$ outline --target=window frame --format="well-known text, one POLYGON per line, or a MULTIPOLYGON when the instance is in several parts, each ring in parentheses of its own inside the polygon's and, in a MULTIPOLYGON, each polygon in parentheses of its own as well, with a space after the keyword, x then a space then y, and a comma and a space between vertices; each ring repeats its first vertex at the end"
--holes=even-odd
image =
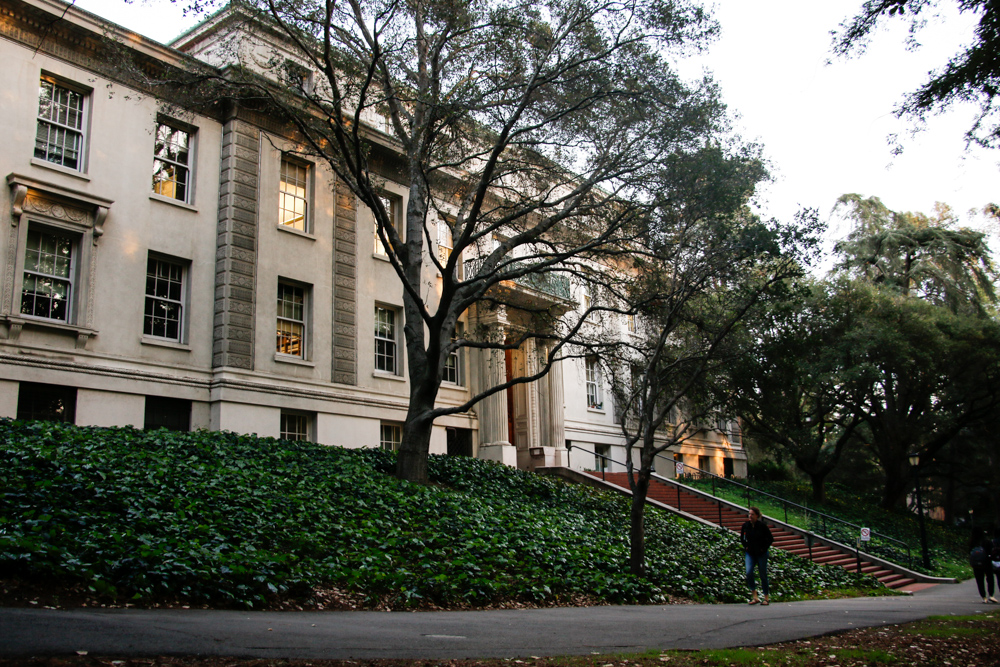
POLYGON ((399 343, 401 312, 399 308, 384 304, 376 303, 374 307, 373 330, 374 353, 373 358, 375 374, 397 377, 401 375, 401 361, 399 351, 399 343), (381 321, 379 316, 380 310, 392 315, 391 331, 389 336, 381 335, 380 327, 381 321), (392 369, 380 368, 380 359, 392 360, 392 369), (385 348, 391 349, 391 353, 380 352, 380 341, 385 348))
MULTIPOLYGON (((305 361, 309 359, 309 320, 310 290, 309 286, 298 282, 279 278, 277 283, 275 320, 276 326, 276 339, 275 358, 281 360, 294 360, 305 361), (296 319, 292 316, 284 315, 282 296, 282 289, 289 290, 298 290, 301 294, 301 319, 296 319), (283 332, 281 328, 282 322, 300 326, 299 341, 299 354, 282 351, 282 344, 283 334, 286 335, 291 332, 283 332)), ((293 345, 291 337, 285 349, 289 348, 293 345)), ((293 300, 293 313, 295 304, 293 300)))
POLYGON ((296 410, 289 410, 281 409, 279 419, 279 438, 285 440, 296 442, 314 442, 314 415, 307 412, 296 410), (292 431, 288 428, 290 420, 295 420, 297 426, 303 426, 301 430, 292 431), (292 434, 296 437, 287 437, 292 434))
MULTIPOLYGON (((462 352, 464 348, 456 348, 450 352, 445 360, 442 375, 442 383, 457 387, 464 387, 464 362, 462 352), (449 379, 449 369, 453 370, 454 379, 449 379)), ((464 334, 463 330, 462 323, 458 322, 451 338, 452 343, 464 334)))
POLYGON ((599 357, 593 356, 587 356, 585 359, 585 383, 587 399, 587 410, 604 411, 604 402, 602 376, 599 357))
MULTIPOLYGON (((389 215, 390 225, 395 229, 402 240, 403 235, 398 223, 400 210, 402 205, 402 198, 393 193, 384 191, 377 196, 382 200, 383 206, 389 215)), ((373 256, 383 259, 387 259, 389 254, 378 235, 378 220, 374 211, 372 211, 373 221, 373 234, 374 238, 373 249, 373 256)))
POLYGON ((385 451, 398 451, 402 438, 403 424, 398 422, 386 421, 379 421, 379 448, 385 451), (395 437, 386 438, 387 433, 391 436, 399 436, 395 437))
POLYGON ((313 183, 314 165, 307 161, 297 158, 293 153, 281 152, 279 161, 278 178, 278 216, 277 227, 282 230, 295 232, 308 235, 312 233, 312 201, 314 188, 313 183), (304 171, 302 187, 302 195, 286 191, 286 165, 304 171), (301 228, 284 222, 286 210, 294 213, 294 209, 289 209, 284 206, 286 198, 290 198, 293 202, 301 200, 304 210, 301 217, 302 223, 301 228))
POLYGON ((92 89, 71 82, 61 77, 43 72, 39 76, 38 106, 35 117, 35 139, 32 155, 40 164, 64 170, 71 173, 86 174, 88 165, 89 134, 92 97, 92 89), (53 97, 57 88, 81 98, 79 113, 79 127, 75 128, 41 116, 41 100, 42 86, 47 83, 52 87, 53 97), (67 166, 63 160, 57 161, 48 158, 50 142, 46 141, 44 155, 38 155, 38 135, 42 123, 75 134, 79 137, 79 145, 77 149, 77 167, 67 166))
MULTIPOLYGON (((29 219, 20 256, 19 316, 34 321, 71 325, 76 324, 80 286, 79 282, 81 258, 81 235, 77 233, 33 219, 29 219), (65 299, 65 317, 53 317, 24 312, 24 302, 29 274, 36 278, 56 280, 66 283, 68 287, 65 299), (70 247, 68 276, 50 274, 28 268, 28 253, 31 249, 29 245, 33 233, 49 236, 67 241, 70 247)), ((39 247, 39 252, 43 249, 39 247)))
POLYGON ((143 321, 142 334, 143 338, 150 341, 183 344, 187 342, 189 291, 188 286, 189 262, 151 251, 147 253, 146 284, 144 295, 143 321), (150 299, 169 302, 176 305, 179 311, 176 338, 161 336, 147 332, 147 309, 150 299), (155 296, 149 293, 150 265, 154 262, 178 269, 179 273, 180 292, 179 300, 155 296))
POLYGON ((197 149, 197 127, 162 116, 157 116, 153 138, 153 170, 151 182, 151 195, 162 201, 190 206, 194 204, 195 198, 195 185, 197 149), (186 160, 183 164, 177 160, 159 156, 156 148, 159 140, 161 128, 168 128, 176 132, 184 133, 187 137, 186 152, 186 160), (187 179, 185 183, 184 197, 179 197, 161 192, 156 190, 160 183, 175 183, 175 188, 178 181, 170 180, 157 181, 158 170, 156 166, 160 163, 185 171, 187 179))

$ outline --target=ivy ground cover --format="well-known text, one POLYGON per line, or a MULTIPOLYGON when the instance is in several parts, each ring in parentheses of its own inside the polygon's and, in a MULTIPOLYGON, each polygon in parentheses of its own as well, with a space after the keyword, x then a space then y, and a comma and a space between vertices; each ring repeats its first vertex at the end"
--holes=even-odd
MULTIPOLYGON (((282 599, 305 600, 323 587, 338 587, 372 607, 485 606, 514 601, 543 604, 564 603, 577 599, 613 603, 658 603, 673 594, 704 602, 729 602, 747 599, 742 580, 742 554, 735 536, 653 510, 648 512, 647 578, 627 575, 628 508, 626 499, 479 460, 457 457, 431 457, 431 486, 403 483, 388 475, 395 461, 391 453, 370 449, 352 449, 204 431, 189 433, 77 427, 53 423, 0 421, 0 578, 53 581, 69 586, 84 586, 107 599, 148 605, 163 599, 220 606, 267 607, 282 599)), ((874 579, 773 551, 770 561, 773 600, 837 593, 838 589, 874 591, 882 587, 874 579)))

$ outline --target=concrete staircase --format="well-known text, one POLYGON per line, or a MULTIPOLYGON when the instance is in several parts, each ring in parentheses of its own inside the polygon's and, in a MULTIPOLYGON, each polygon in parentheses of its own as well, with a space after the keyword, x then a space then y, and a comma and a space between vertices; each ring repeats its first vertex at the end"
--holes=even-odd
MULTIPOLYGON (((719 525, 738 533, 747 519, 745 507, 738 511, 732 504, 716 501, 712 498, 654 478, 651 482, 647 497, 682 512, 696 516, 712 524, 719 525)), ((858 570, 858 556, 854 551, 831 544, 827 541, 816 543, 810 548, 803 535, 765 516, 764 518, 774 537, 773 546, 818 563, 841 566, 850 571, 858 570)), ((862 554, 860 561, 861 572, 874 576, 890 589, 902 589, 915 584, 917 580, 888 567, 884 564, 872 562, 862 554)), ((625 489, 629 489, 627 473, 589 473, 584 474, 625 489)))

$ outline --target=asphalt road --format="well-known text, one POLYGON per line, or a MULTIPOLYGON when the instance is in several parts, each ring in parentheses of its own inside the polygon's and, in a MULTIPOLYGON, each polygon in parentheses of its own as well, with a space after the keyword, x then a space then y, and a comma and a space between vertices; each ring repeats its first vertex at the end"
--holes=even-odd
POLYGON ((463 612, 245 612, 189 610, 63 610, 0 608, 0 657, 63 655, 78 651, 115 656, 202 655, 269 658, 418 658, 429 659, 544 656, 574 654, 636 652, 648 649, 696 649, 768 644, 864 627, 907 622, 935 615, 1000 611, 1000 605, 983 605, 971 580, 957 585, 939 585, 907 597, 865 598, 772 604, 768 607, 741 605, 623 606, 463 612))

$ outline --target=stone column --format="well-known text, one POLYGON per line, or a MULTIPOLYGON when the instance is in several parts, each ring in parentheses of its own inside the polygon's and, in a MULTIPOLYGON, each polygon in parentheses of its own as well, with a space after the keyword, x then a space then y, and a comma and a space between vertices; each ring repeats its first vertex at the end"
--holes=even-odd
MULTIPOLYGON (((562 361, 553 364, 547 376, 548 382, 549 428, 549 444, 555 448, 555 457, 554 466, 568 465, 568 454, 565 449, 565 422, 564 391, 562 361)), ((550 354, 550 349, 546 349, 546 354, 550 354)))

